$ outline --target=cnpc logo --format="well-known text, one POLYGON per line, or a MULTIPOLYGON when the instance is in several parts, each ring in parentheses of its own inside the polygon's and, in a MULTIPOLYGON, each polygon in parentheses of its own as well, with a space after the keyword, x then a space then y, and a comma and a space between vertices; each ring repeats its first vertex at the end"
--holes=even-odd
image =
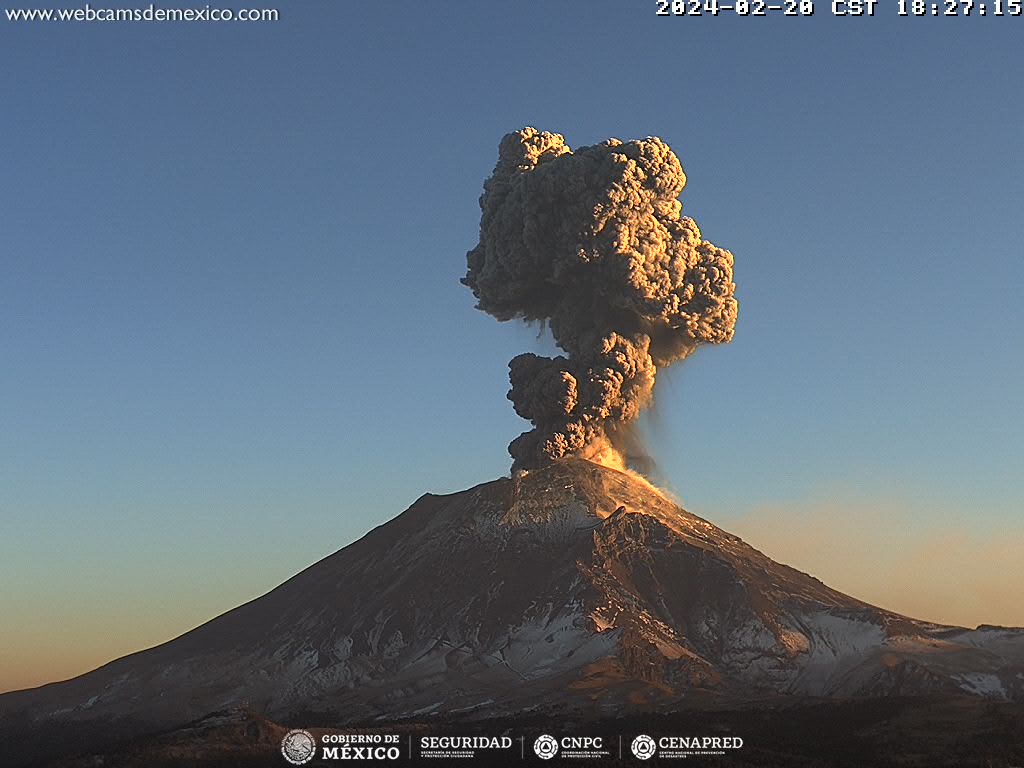
POLYGON ((552 759, 561 751, 589 751, 602 749, 603 743, 602 737, 578 737, 566 736, 558 740, 546 733, 537 738, 534 744, 534 752, 542 759, 552 759))
POLYGON ((534 750, 538 757, 542 759, 550 759, 556 756, 558 752, 558 744, 556 740, 553 736, 547 734, 543 734, 536 739, 534 743, 534 750))

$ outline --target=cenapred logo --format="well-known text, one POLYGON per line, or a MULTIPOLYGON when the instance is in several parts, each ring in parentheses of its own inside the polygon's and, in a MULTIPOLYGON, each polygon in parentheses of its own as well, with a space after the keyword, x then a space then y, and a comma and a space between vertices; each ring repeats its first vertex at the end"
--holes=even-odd
POLYGON ((634 756, 642 760, 646 760, 656 755, 657 747, 655 740, 647 734, 640 734, 631 742, 631 750, 634 756))
POLYGON ((307 731, 299 729, 292 729, 282 739, 281 750, 282 754, 287 761, 294 765, 303 765, 314 758, 316 750, 316 743, 314 737, 307 731))
POLYGON ((545 760, 550 759, 556 756, 558 752, 558 742, 552 735, 544 734, 537 738, 534 744, 534 750, 538 757, 545 760))

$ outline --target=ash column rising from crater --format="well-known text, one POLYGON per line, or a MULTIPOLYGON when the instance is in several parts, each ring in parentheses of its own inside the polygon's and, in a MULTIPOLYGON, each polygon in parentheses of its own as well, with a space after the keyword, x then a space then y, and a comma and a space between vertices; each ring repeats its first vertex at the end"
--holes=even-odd
POLYGON ((505 135, 500 144, 498 162, 483 187, 479 244, 467 253, 468 271, 462 282, 474 292, 479 308, 501 321, 516 319, 545 322, 565 356, 550 358, 528 353, 517 356, 509 363, 511 388, 508 395, 517 413, 534 426, 509 444, 514 470, 535 468, 572 454, 612 463, 631 434, 629 426, 651 401, 657 368, 685 359, 700 343, 724 343, 732 339, 737 315, 732 254, 704 240, 694 220, 681 216, 680 194, 687 180, 678 159, 665 143, 654 137, 624 143, 616 139, 571 151, 561 135, 528 128, 505 135))

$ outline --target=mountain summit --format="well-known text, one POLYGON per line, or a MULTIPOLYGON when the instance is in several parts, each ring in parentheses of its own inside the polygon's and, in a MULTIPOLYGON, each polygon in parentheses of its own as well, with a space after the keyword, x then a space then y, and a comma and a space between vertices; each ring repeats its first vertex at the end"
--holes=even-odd
POLYGON ((403 513, 269 592, 163 645, 128 656, 72 680, 0 696, 0 725, 4 729, 78 726, 130 733, 167 728, 240 704, 280 720, 311 712, 330 714, 338 724, 441 716, 496 717, 551 707, 596 716, 785 697, 845 697, 963 693, 1005 700, 1024 701, 1024 631, 985 626, 972 630, 915 620, 860 602, 762 554, 736 537, 687 512, 643 480, 581 459, 568 459, 446 496, 424 495, 403 513))

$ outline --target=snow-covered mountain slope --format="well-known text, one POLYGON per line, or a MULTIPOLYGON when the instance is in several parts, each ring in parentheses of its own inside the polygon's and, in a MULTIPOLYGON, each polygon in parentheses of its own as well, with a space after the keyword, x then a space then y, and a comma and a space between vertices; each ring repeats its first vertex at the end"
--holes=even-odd
POLYGON ((73 680, 0 696, 0 724, 127 722, 170 727, 240 703, 279 719, 312 712, 331 713, 338 723, 465 714, 493 716, 544 707, 574 708, 596 715, 674 708, 710 700, 746 701, 783 696, 837 697, 948 692, 1024 701, 1024 631, 985 627, 973 631, 910 619, 855 600, 792 568, 776 563, 736 537, 687 512, 640 479, 589 462, 565 459, 552 466, 447 496, 425 495, 395 519, 307 569, 272 591, 166 644, 123 658, 73 680))

